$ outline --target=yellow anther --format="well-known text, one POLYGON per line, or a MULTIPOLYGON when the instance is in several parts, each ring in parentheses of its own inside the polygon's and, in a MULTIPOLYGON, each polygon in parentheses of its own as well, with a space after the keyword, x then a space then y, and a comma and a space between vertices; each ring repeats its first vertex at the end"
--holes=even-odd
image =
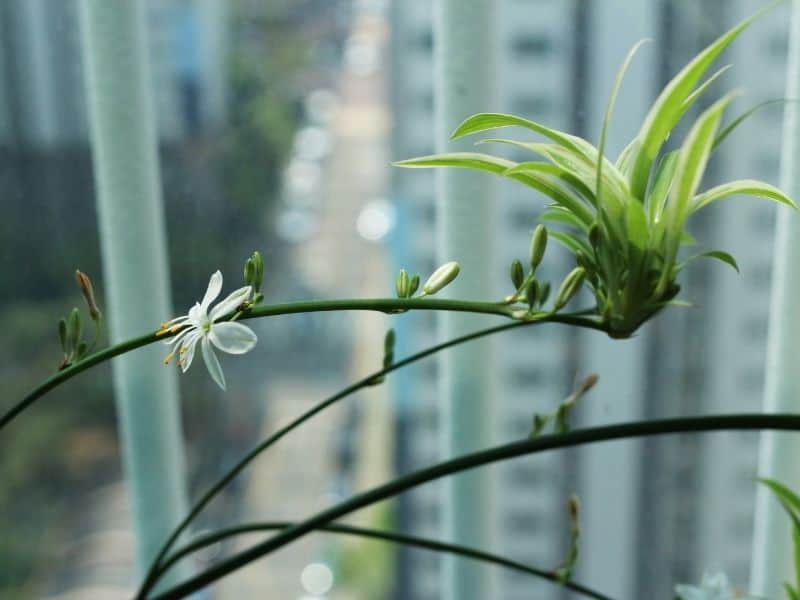
POLYGON ((170 363, 174 356, 174 352, 170 353, 165 357, 164 362, 165 365, 170 363))
POLYGON ((189 350, 188 349, 186 346, 181 346, 181 348, 179 350, 179 354, 183 355, 185 353, 189 350))

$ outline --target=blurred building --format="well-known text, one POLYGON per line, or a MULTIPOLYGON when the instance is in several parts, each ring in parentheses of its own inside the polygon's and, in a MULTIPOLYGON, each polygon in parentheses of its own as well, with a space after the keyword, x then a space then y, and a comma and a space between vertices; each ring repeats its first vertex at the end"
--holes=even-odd
MULTIPOLYGON (((530 458, 495 467, 497 488, 492 547, 518 560, 544 567, 558 566, 566 548, 565 500, 574 489, 583 498, 581 552, 576 578, 615 597, 667 597, 675 582, 698 579, 704 568, 725 568, 734 582, 747 586, 758 439, 754 434, 715 434, 611 443, 530 458)), ((761 407, 774 206, 747 200, 716 207, 695 219, 692 230, 708 247, 728 250, 741 259, 742 277, 719 266, 696 263, 684 278, 685 295, 701 309, 667 311, 632 341, 614 342, 594 333, 575 332, 555 327, 504 334, 493 341, 498 366, 493 421, 498 442, 527 436, 533 412, 544 412, 567 395, 575 377, 597 371, 602 380, 578 410, 581 425, 701 413, 755 411, 761 407)), ((627 50, 642 37, 654 39, 638 54, 624 82, 609 133, 608 152, 614 157, 637 132, 653 98, 692 55, 727 28, 760 8, 760 1, 710 2, 604 0, 499 2, 500 103, 485 110, 514 113, 597 141, 611 83, 627 50)), ((428 1, 392 2, 393 159, 429 154, 434 152, 432 7, 428 1)), ((751 91, 728 115, 761 101, 783 95, 786 47, 786 15, 776 10, 744 34, 721 61, 735 64, 708 98, 740 85, 751 91)), ((398 376, 396 387, 398 414, 397 469, 405 471, 432 463, 439 458, 435 361, 398 376)), ((434 266, 434 172, 395 170, 392 192, 400 217, 394 249, 397 265, 426 275, 434 266)), ((756 115, 731 137, 710 168, 709 181, 753 177, 776 183, 782 111, 773 108, 756 115)), ((500 182, 494 230, 497 296, 510 289, 506 274, 512 258, 525 258, 531 233, 544 202, 520 186, 500 182)), ((396 598, 437 599, 440 564, 427 553, 401 553, 396 598)), ((429 535, 440 528, 439 488, 430 484, 400 500, 399 519, 408 530, 429 535)), ((435 342, 432 315, 403 316, 402 355, 435 342)), ((515 599, 559 594, 517 575, 501 573, 495 582, 496 597, 515 599)), ((549 249, 545 277, 557 282, 570 267, 566 254, 549 249)))

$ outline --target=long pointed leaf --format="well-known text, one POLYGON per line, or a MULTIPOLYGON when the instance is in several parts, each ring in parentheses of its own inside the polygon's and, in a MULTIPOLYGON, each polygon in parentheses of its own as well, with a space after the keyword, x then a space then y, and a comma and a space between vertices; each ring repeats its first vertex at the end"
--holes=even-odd
POLYGON ((720 130, 712 146, 712 152, 745 120, 761 109, 774 104, 781 104, 787 102, 792 102, 792 100, 786 99, 772 99, 760 103, 752 107, 740 115, 720 130))
POLYGON ((756 180, 738 180, 714 187, 696 196, 693 201, 692 213, 716 201, 735 195, 745 195, 769 199, 789 206, 796 209, 797 205, 785 194, 778 188, 767 183, 756 180))
POLYGON ((541 222, 555 223, 574 227, 582 230, 588 233, 589 226, 578 218, 571 212, 559 206, 552 206, 540 214, 538 220, 541 222))
POLYGON ((775 6, 778 2, 774 2, 732 28, 707 47, 683 68, 669 83, 660 94, 646 117, 638 136, 642 141, 642 145, 633 163, 631 175, 631 191, 635 197, 642 198, 646 190, 652 165, 668 135, 688 108, 685 103, 698 81, 722 51, 731 43, 751 24, 768 10, 775 6))
POLYGON ((679 271, 698 258, 712 258, 720 261, 732 267, 738 274, 740 271, 738 264, 732 255, 723 251, 715 250, 696 254, 690 257, 677 266, 677 271, 679 271))

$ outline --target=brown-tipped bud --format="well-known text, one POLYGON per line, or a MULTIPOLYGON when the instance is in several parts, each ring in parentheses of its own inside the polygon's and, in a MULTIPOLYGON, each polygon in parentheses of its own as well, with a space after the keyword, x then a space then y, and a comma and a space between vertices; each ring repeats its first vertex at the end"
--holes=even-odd
POLYGON ((398 298, 408 298, 411 294, 410 287, 411 280, 406 270, 401 268, 396 279, 396 293, 398 298))
POLYGON ((90 315, 93 321, 98 321, 101 316, 101 312, 96 302, 92 283, 89 277, 79 270, 75 270, 75 279, 87 303, 90 315))
POLYGON ((77 350, 81 336, 81 329, 80 314, 78 308, 73 308, 69 316, 67 324, 67 333, 70 347, 74 350, 77 350))
POLYGON ((532 237, 530 251, 530 265, 532 270, 535 271, 540 264, 544 256, 547 244, 548 234, 546 227, 540 224, 535 229, 532 237))
POLYGON ((582 284, 585 277, 585 270, 581 267, 576 267, 564 279, 559 289, 554 302, 554 311, 557 311, 564 307, 578 292, 582 284))
POLYGON ((66 356, 67 352, 67 324, 66 320, 62 318, 58 324, 58 331, 59 339, 62 351, 66 356))
POLYGON ((420 278, 419 274, 415 274, 410 281, 409 293, 409 297, 413 295, 418 290, 420 283, 420 278))
POLYGON ((577 525, 579 521, 580 506, 580 502, 578 496, 574 493, 569 496, 568 502, 568 512, 570 520, 573 524, 573 525, 577 525))
POLYGON ((429 295, 433 295, 445 287, 450 283, 458 276, 460 269, 459 263, 452 261, 441 265, 427 280, 423 287, 424 294, 429 295))
POLYGON ((590 390, 598 383, 599 377, 597 374, 589 374, 581 383, 576 390, 576 394, 582 395, 586 393, 590 390))
POLYGON ((524 281, 524 271, 522 263, 518 260, 514 260, 511 264, 510 269, 510 277, 515 290, 518 290, 522 285, 524 281))

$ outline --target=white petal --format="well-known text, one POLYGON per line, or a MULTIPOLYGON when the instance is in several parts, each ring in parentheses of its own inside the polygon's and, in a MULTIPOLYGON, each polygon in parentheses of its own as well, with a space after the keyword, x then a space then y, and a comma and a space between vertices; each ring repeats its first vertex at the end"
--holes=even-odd
POLYGON ((202 310, 206 311, 213 300, 217 298, 221 292, 223 280, 222 273, 218 270, 211 275, 208 287, 201 303, 202 310))
POLYGON ((251 329, 237 322, 221 322, 213 325, 209 334, 209 339, 216 347, 225 352, 231 354, 243 354, 249 351, 256 345, 257 337, 251 329))
POLYGON ((202 334, 195 331, 192 336, 187 336, 184 345, 186 349, 184 353, 179 356, 179 364, 184 374, 188 370, 192 363, 197 343, 202 338, 202 334))
POLYGON ((195 332, 197 331, 193 326, 184 330, 177 335, 170 339, 165 342, 168 344, 170 344, 175 346, 183 341, 191 332, 195 332))
POLYGON ((194 307, 191 307, 188 314, 189 320, 195 327, 201 327, 203 322, 206 318, 207 311, 199 303, 195 303, 194 307))
POLYGON ((202 339, 202 353, 207 368, 213 380, 224 390, 226 389, 225 378, 218 360, 213 350, 207 337, 202 339))
POLYGON ((236 290, 216 305, 211 311, 209 316, 212 322, 230 313, 246 300, 247 300, 251 293, 251 286, 246 286, 236 290))

